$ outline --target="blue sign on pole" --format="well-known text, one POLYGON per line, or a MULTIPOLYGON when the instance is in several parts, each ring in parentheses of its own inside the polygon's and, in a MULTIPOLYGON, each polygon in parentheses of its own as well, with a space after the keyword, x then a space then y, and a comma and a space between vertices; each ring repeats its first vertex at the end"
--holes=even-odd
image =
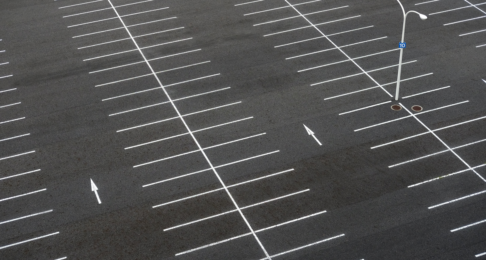
POLYGON ((406 48, 406 42, 399 42, 399 48, 406 48))

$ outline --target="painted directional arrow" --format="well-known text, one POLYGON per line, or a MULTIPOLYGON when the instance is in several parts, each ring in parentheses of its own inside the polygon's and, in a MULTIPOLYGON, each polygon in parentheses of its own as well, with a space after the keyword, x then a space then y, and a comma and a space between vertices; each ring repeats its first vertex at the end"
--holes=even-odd
POLYGON ((321 142, 319 141, 315 135, 315 133, 304 124, 303 124, 308 134, 312 136, 319 145, 322 146, 321 142))
POLYGON ((95 194, 97 198, 99 204, 101 204, 102 203, 99 197, 98 193, 98 189, 96 185, 95 184, 92 179, 90 179, 91 183, 91 189, 95 194))

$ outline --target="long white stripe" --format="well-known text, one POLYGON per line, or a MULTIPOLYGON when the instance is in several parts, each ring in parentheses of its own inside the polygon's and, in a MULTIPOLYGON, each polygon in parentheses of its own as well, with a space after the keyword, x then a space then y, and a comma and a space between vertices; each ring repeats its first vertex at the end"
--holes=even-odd
POLYGON ((251 1, 243 3, 233 5, 236 6, 240 6, 250 4, 265 1, 263 0, 254 0, 256 1, 251 1))
POLYGON ((17 88, 13 88, 11 89, 0 91, 0 93, 3 93, 17 90, 17 88))
POLYGON ((12 77, 14 75, 7 75, 5 76, 0 76, 0 79, 12 77))
POLYGON ((406 96, 402 97, 402 99, 404 99, 416 96, 425 94, 441 90, 445 89, 450 88, 450 86, 446 86, 446 87, 437 88, 432 90, 422 92, 406 96))
POLYGON ((92 3, 104 1, 102 0, 94 0, 96 1, 91 1, 82 3, 76 4, 65 6, 60 7, 57 9, 60 9, 72 7, 83 5, 84 5, 92 3))
POLYGON ((25 175, 37 172, 39 172, 42 170, 40 169, 35 169, 37 170, 33 170, 31 171, 25 172, 18 174, 13 175, 0 178, 0 181, 7 179, 16 177, 25 175))
MULTIPOLYGON (((221 213, 217 214, 207 217, 196 220, 182 224, 167 228, 162 231, 168 231, 185 226, 191 225, 192 224, 197 223, 210 219, 225 215, 232 213, 237 212, 237 209, 233 209, 235 210, 231 210, 221 213)), ((253 207, 258 206, 271 202, 289 197, 297 195, 303 193, 307 192, 311 189, 308 189, 304 190, 285 195, 271 199, 257 203, 242 207, 240 207, 241 210, 253 207)))
MULTIPOLYGON (((289 8, 289 6, 283 6, 281 7, 273 8, 260 11, 244 14, 244 16, 252 15, 267 12, 282 9, 289 8)), ((320 2, 322 0, 312 0, 314 1, 302 2, 304 3, 295 4, 294 6, 302 5, 316 2, 320 2)))
POLYGON ((0 106, 0 110, 2 108, 18 105, 22 103, 21 102, 17 102, 15 103, 14 103, 6 105, 0 106))
MULTIPOLYGON (((454 11, 458 10, 473 7, 471 6, 466 6, 462 7, 451 9, 446 10, 433 13, 429 14, 430 15, 434 15, 448 12, 453 11, 454 11)), ((481 5, 486 4, 486 3, 480 3, 475 5, 477 6, 481 5)))
POLYGON ((57 232, 53 233, 38 237, 30 239, 15 243, 3 246, 0 247, 0 250, 14 246, 22 244, 33 241, 37 240, 51 236, 58 235, 59 233, 60 232, 57 232))
MULTIPOLYGON (((63 18, 71 17, 91 13, 107 10, 112 10, 111 6, 110 8, 104 8, 90 11, 74 14, 63 16, 63 18)), ((154 0, 145 0, 147 1, 143 1, 126 4, 117 6, 114 7, 116 8, 123 7, 132 5, 144 3, 148 2, 152 2, 154 0)))
POLYGON ((23 219, 40 215, 52 212, 54 210, 50 209, 52 210, 49 210, 41 212, 28 215, 20 217, 5 221, 1 222, 0 221, 0 225, 16 221, 23 219))
POLYGON ((169 84, 164 86, 165 88, 178 85, 186 83, 195 81, 208 78, 222 75, 219 73, 215 74, 210 75, 197 78, 193 79, 187 80, 180 82, 169 84))
POLYGON ((476 196, 486 193, 486 190, 483 190, 483 191, 475 193, 465 196, 452 200, 442 203, 438 204, 428 207, 428 209, 432 209, 438 207, 449 204, 462 200, 476 196))
MULTIPOLYGON (((259 26, 267 24, 274 23, 286 20, 298 18, 300 17, 298 14, 297 16, 293 16, 269 21, 256 24, 252 25, 255 26, 259 26)), ((307 16, 311 15, 325 12, 349 7, 347 4, 346 6, 342 6, 340 7, 334 8, 318 11, 313 12, 305 14, 303 15, 307 16)))
POLYGON ((387 101, 385 102, 384 102, 372 105, 357 109, 341 113, 338 115, 342 115, 351 113, 363 110, 374 107, 384 105, 382 104, 387 104, 393 102, 391 101, 387 101))
POLYGON ((486 254, 486 252, 482 253, 475 255, 476 258, 483 256, 485 256, 486 254))
MULTIPOLYGON (((175 256, 177 256, 189 253, 196 251, 214 246, 220 244, 238 239, 239 238, 251 235, 251 233, 247 233, 240 235, 236 236, 216 242, 211 243, 206 245, 195 248, 182 252, 175 254, 175 256)), ((299 218, 285 222, 275 225, 260 229, 255 231, 255 233, 257 233, 268 230, 278 227, 286 225, 299 221, 306 219, 326 213, 328 211, 322 211, 310 215, 299 218)))
POLYGON ((486 222, 486 218, 485 220, 480 221, 467 225, 454 229, 450 230, 450 232, 454 232, 464 229, 480 224, 484 223, 486 222))
MULTIPOLYGON (((110 17, 112 18, 107 18, 99 20, 92 21, 84 23, 72 25, 68 26, 67 28, 77 27, 80 26, 90 24, 101 22, 114 19, 116 19, 119 17, 110 17)), ((145 13, 168 9, 170 7, 162 7, 164 8, 160 8, 146 11, 134 13, 128 14, 122 16, 120 17, 125 17, 132 16, 145 13)))
POLYGON ((478 33, 482 32, 486 32, 486 29, 482 29, 484 30, 480 30, 467 33, 461 34, 459 35, 460 37, 469 35, 478 33))
POLYGON ((35 150, 34 150, 32 151, 31 151, 23 153, 18 154, 5 157, 1 158, 0 157, 0 161, 3 160, 17 157, 33 153, 35 153, 35 150))
MULTIPOLYGON (((411 185, 408 186, 408 188, 416 187, 417 186, 427 183, 442 179, 448 177, 452 176, 469 171, 471 170, 469 169, 463 169, 465 170, 458 171, 445 175, 431 179, 418 183, 411 185)), ((484 165, 480 165, 472 168, 475 169, 480 168, 486 166, 486 164, 482 164, 484 165)))
POLYGON ((24 117, 20 117, 22 118, 18 118, 14 119, 1 122, 0 123, 1 124, 5 124, 6 123, 22 120, 26 118, 24 117))
POLYGON ((303 29, 310 28, 321 25, 332 23, 342 21, 357 18, 362 16, 360 15, 356 15, 358 16, 354 16, 340 19, 324 22, 313 25, 305 26, 291 29, 277 32, 264 35, 262 36, 265 37, 281 34, 294 31, 303 29))
POLYGON ((232 202, 236 209, 257 242, 266 256, 270 256, 256 234, 232 195, 227 188, 224 182, 218 173, 210 160, 204 151, 196 138, 191 130, 180 112, 162 83, 155 73, 155 72, 142 51, 135 40, 133 39, 132 35, 117 11, 113 6, 111 0, 107 0, 113 8, 120 21, 125 28, 130 37, 132 38, 133 42, 138 49, 140 54, 145 61, 147 65, 154 75, 155 79, 158 81, 159 85, 164 92, 168 99, 171 103, 175 111, 178 115, 181 121, 184 125, 194 142, 198 147, 215 176, 221 184, 225 190, 228 196, 232 202))
POLYGON ((296 248, 280 253, 276 254, 266 258, 262 258, 261 260, 265 260, 271 258, 275 258, 275 257, 283 255, 300 250, 305 248, 319 244, 325 242, 338 238, 345 236, 345 234, 340 234, 342 235, 339 235, 322 240, 306 245, 296 248))
POLYGON ((454 22, 444 24, 444 26, 452 25, 465 22, 472 21, 474 20, 486 18, 486 16, 482 16, 478 17, 462 20, 454 22))
POLYGON ((0 199, 0 202, 6 201, 8 200, 15 199, 17 198, 26 196, 41 192, 48 190, 45 188, 40 190, 35 191, 22 194, 6 198, 2 199, 0 199))
POLYGON ((28 136, 31 134, 29 133, 25 134, 24 134, 12 137, 1 139, 0 138, 0 142, 1 142, 14 139, 26 136, 28 136))

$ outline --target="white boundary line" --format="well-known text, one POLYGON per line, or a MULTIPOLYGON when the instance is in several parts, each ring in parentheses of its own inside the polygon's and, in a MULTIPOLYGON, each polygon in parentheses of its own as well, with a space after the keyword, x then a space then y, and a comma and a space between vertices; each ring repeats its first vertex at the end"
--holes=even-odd
POLYGON ((5 199, 0 199, 0 202, 6 201, 8 200, 15 199, 17 198, 26 196, 41 192, 48 190, 45 188, 43 189, 34 191, 18 195, 10 197, 4 198, 5 199))
POLYGON ((391 101, 387 101, 385 102, 384 102, 368 106, 362 108, 356 109, 349 111, 341 113, 338 115, 342 115, 351 113, 363 110, 374 107, 379 106, 393 102, 391 101))
POLYGON ((81 3, 71 5, 59 7, 58 9, 60 9, 72 7, 83 5, 89 4, 91 3, 100 2, 104 0, 94 0, 96 1, 92 1, 81 3))
POLYGON ((470 224, 454 229, 450 230, 450 232, 454 232, 468 228, 476 225, 481 224, 486 222, 486 218, 485 220, 480 221, 470 224))
POLYGON ((482 191, 468 195, 455 199, 438 204, 428 207, 428 209, 431 209, 439 207, 445 205, 449 204, 462 200, 469 198, 486 193, 486 190, 484 190, 482 191))
POLYGON ((438 2, 440 0, 429 0, 431 1, 427 1, 414 4, 417 5, 421 5, 430 3, 434 2, 438 2))
POLYGON ((444 24, 444 26, 447 26, 456 24, 470 21, 486 18, 486 15, 483 15, 483 16, 472 18, 467 19, 454 22, 444 24))
POLYGON ((4 108, 17 105, 21 104, 21 102, 18 102, 14 103, 6 105, 0 106, 0 110, 2 108, 4 108))
POLYGON ((161 89, 167 97, 181 121, 184 125, 190 135, 204 157, 213 172, 215 176, 219 181, 225 190, 228 196, 231 200, 236 209, 259 245, 266 256, 269 257, 268 253, 243 213, 241 209, 226 186, 226 185, 222 179, 219 175, 212 163, 204 151, 180 112, 174 102, 171 98, 164 86, 160 80, 155 73, 155 72, 135 40, 132 36, 129 30, 126 26, 123 20, 118 13, 111 1, 112 0, 107 0, 113 8, 120 21, 131 38, 134 44, 137 48, 140 54, 153 74, 155 78, 158 82, 161 89))
MULTIPOLYGON (((242 15, 245 16, 252 15, 266 12, 273 11, 281 9, 289 8, 289 6, 283 6, 281 7, 273 8, 260 11, 249 13, 242 15)), ((295 4, 294 6, 302 5, 316 2, 320 2, 322 0, 312 0, 314 1, 302 2, 304 3, 295 4)))
POLYGON ((53 233, 30 239, 19 242, 18 242, 11 244, 3 246, 0 247, 0 250, 4 250, 3 249, 18 245, 33 241, 37 240, 51 236, 57 235, 61 232, 56 232, 54 233, 53 233))
MULTIPOLYGON (((263 25, 273 23, 298 18, 301 16, 297 15, 297 16, 293 16, 269 21, 256 24, 253 25, 254 27, 263 25)), ((313 12, 304 14, 306 16, 330 11, 340 9, 349 7, 349 5, 345 5, 347 6, 344 6, 318 11, 313 12)))
POLYGON ((240 6, 250 4, 265 1, 263 0, 256 0, 248 2, 246 2, 233 5, 235 6, 240 6))
POLYGON ((475 255, 476 258, 483 256, 485 256, 486 254, 486 252, 482 253, 475 255))
MULTIPOLYGON (((67 26, 67 28, 77 27, 79 26, 91 24, 105 21, 110 20, 117 19, 118 17, 110 17, 112 18, 107 18, 99 20, 92 21, 79 24, 78 24, 67 26)), ((164 8, 153 9, 151 10, 134 13, 123 15, 119 17, 124 17, 132 16, 145 13, 158 11, 167 9, 170 7, 162 7, 164 8)))
POLYGON ((404 99, 412 97, 421 95, 437 91, 445 89, 450 88, 450 86, 446 86, 444 87, 438 88, 431 90, 418 93, 402 97, 402 99, 404 99))
MULTIPOLYGON (((434 15, 448 12, 453 11, 454 11, 458 10, 473 7, 471 6, 465 6, 457 8, 441 11, 433 13, 430 13, 429 16, 432 15, 434 15)), ((476 6, 482 5, 486 4, 486 3, 478 3, 480 4, 476 4, 476 6)))
POLYGON ((28 136, 31 134, 29 133, 25 134, 24 134, 12 137, 1 139, 0 138, 0 142, 1 142, 14 139, 23 137, 28 136))
POLYGON ((22 120, 26 118, 27 117, 20 117, 22 118, 18 118, 5 121, 1 122, 0 123, 1 124, 9 123, 12 122, 22 120))
MULTIPOLYGON (((317 25, 312 25, 295 28, 277 32, 264 35, 262 36, 265 37, 281 34, 298 30, 315 27, 316 26, 332 23, 342 21, 357 18, 362 16, 360 15, 356 15, 358 16, 354 16, 338 19, 329 21, 316 24, 317 25)), ((299 13, 302 17, 302 15, 299 11, 299 13)), ((305 18, 306 20, 308 19, 306 18, 305 18)), ((305 17, 304 15, 303 17, 305 17)))
POLYGON ((3 160, 4 160, 17 157, 33 153, 35 153, 35 150, 31 151, 22 153, 9 156, 1 158, 0 157, 0 161, 3 160))
POLYGON ((299 247, 283 252, 273 255, 269 257, 260 259, 261 260, 265 260, 273 258, 290 253, 306 248, 311 246, 319 244, 325 242, 338 238, 346 236, 344 235, 346 234, 342 234, 322 240, 306 245, 299 247))
POLYGON ((486 29, 482 29, 484 30, 480 30, 467 33, 462 34, 458 35, 461 37, 464 36, 478 33, 482 32, 486 32, 486 29))
POLYGON ((32 173, 39 172, 41 171, 41 169, 38 169, 34 170, 18 174, 8 176, 0 178, 0 181, 2 181, 6 179, 12 178, 25 175, 32 173))
POLYGON ((17 90, 17 88, 11 88, 13 89, 9 89, 1 91, 0 92, 1 93, 3 93, 17 90))
POLYGON ((7 75, 5 76, 1 76, 0 79, 12 77, 14 75, 7 75))
MULTIPOLYGON (((107 10, 112 10, 112 8, 101 8, 103 9, 99 9, 85 12, 74 14, 63 16, 63 18, 64 18, 81 15, 91 13, 107 10)), ((114 7, 117 8, 118 8, 132 5, 144 3, 148 2, 152 2, 154 0, 147 0, 143 1, 137 2, 121 5, 117 6, 114 7)))
MULTIPOLYGON (((427 183, 435 181, 448 177, 452 176, 469 171, 471 169, 463 169, 465 170, 458 171, 448 174, 438 177, 424 181, 411 185, 408 186, 408 188, 416 187, 417 186, 427 183)), ((482 164, 484 165, 480 165, 472 168, 475 169, 480 168, 486 166, 486 164, 482 164)))
POLYGON ((32 214, 16 218, 0 222, 0 225, 16 221, 23 219, 40 215, 53 212, 52 208, 51 210, 49 210, 32 214))

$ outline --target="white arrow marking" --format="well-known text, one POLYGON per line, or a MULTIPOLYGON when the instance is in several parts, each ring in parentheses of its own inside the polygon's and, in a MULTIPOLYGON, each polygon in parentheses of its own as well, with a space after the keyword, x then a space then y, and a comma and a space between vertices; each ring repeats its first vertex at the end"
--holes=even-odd
POLYGON ((102 203, 99 196, 97 190, 98 192, 98 189, 96 185, 95 184, 92 179, 90 179, 91 183, 91 189, 95 194, 97 198, 99 204, 101 204, 102 203))
POLYGON ((319 141, 315 135, 315 133, 304 124, 303 124, 308 134, 312 136, 321 147, 322 145, 320 141, 319 141))

